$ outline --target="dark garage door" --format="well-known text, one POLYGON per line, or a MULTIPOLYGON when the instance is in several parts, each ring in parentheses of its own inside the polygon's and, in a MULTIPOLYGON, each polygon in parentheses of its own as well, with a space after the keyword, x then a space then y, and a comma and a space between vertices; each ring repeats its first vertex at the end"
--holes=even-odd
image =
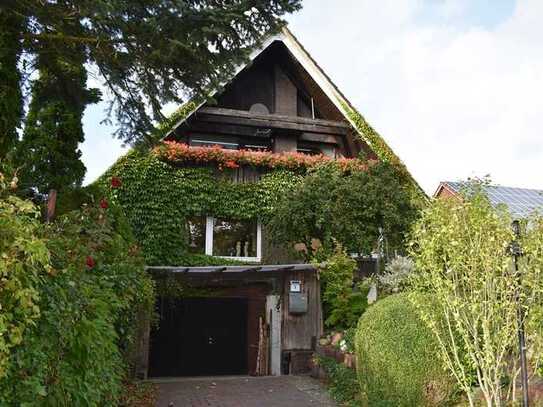
POLYGON ((157 325, 151 332, 149 376, 156 377, 247 374, 247 300, 240 298, 193 298, 189 299, 166 299, 158 301, 157 308, 160 318, 157 325))

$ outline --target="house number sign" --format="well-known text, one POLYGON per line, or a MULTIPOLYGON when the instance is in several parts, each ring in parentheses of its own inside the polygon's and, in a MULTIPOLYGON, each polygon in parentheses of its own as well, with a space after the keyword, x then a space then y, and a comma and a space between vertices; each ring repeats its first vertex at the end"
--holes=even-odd
POLYGON ((291 280, 290 283, 290 292, 293 293, 300 293, 301 291, 301 281, 297 280, 291 280))

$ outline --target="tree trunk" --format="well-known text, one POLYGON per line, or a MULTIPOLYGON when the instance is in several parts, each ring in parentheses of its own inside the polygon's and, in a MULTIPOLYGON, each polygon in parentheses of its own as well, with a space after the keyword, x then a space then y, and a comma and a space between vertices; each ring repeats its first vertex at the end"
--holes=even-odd
POLYGON ((57 196, 57 192, 54 188, 49 191, 48 197, 47 204, 46 223, 51 222, 55 215, 56 205, 57 196))

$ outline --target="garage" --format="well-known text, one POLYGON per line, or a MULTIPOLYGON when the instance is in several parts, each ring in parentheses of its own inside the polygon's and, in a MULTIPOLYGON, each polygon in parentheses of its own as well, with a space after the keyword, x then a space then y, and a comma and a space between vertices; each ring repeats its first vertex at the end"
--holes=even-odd
POLYGON ((244 298, 200 298, 172 299, 158 299, 157 305, 158 323, 151 331, 150 348, 149 373, 151 377, 199 376, 206 375, 240 375, 248 373, 247 348, 247 330, 248 300, 244 298))
POLYGON ((154 266, 146 268, 152 272, 160 292, 156 302, 156 318, 152 321, 142 321, 135 363, 135 375, 142 378, 155 378, 192 376, 248 375, 253 376, 307 373, 311 367, 311 358, 316 341, 322 331, 322 317, 317 273, 314 265, 304 264, 286 265, 179 267, 154 266), (181 292, 193 294, 189 296, 179 295, 176 287, 185 287, 181 292))

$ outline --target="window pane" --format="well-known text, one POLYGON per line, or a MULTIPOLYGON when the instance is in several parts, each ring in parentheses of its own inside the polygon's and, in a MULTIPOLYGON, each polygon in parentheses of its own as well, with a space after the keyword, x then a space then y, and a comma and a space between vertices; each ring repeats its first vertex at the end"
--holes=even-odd
POLYGON ((214 135, 197 134, 195 135, 191 135, 190 140, 190 145, 197 147, 206 147, 219 146, 224 149, 230 149, 237 150, 239 147, 239 145, 237 137, 214 135))
POLYGON ((242 257, 257 257, 257 221, 237 221, 218 218, 214 221, 213 250, 213 255, 219 256, 242 257))
POLYGON ((206 221, 206 217, 192 217, 187 219, 188 243, 188 251, 192 253, 196 253, 205 254, 205 241, 206 221))

